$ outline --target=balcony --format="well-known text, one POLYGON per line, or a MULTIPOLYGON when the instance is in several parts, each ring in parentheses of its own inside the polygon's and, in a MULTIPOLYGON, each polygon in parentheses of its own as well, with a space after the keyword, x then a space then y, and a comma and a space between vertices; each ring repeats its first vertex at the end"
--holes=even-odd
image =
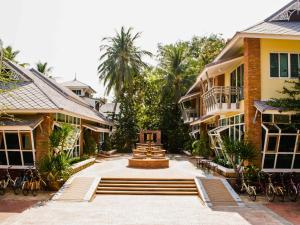
POLYGON ((197 113, 196 109, 184 109, 182 113, 183 119, 185 124, 186 123, 190 123, 195 121, 199 119, 199 117, 197 113))
POLYGON ((205 93, 202 96, 203 101, 205 110, 206 111, 206 115, 210 115, 216 113, 223 113, 230 112, 239 111, 240 105, 240 101, 242 98, 243 89, 239 87, 234 87, 230 86, 226 87, 222 86, 215 86, 205 93))

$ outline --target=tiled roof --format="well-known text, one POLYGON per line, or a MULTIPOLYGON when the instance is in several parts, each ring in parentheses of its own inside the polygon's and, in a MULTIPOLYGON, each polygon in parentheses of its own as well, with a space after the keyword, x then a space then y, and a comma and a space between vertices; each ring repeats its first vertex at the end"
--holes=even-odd
POLYGON ((34 69, 28 70, 7 60, 6 64, 14 71, 30 80, 30 81, 21 81, 17 84, 16 88, 11 91, 0 94, 0 101, 3 107, 8 110, 17 110, 21 109, 26 110, 36 110, 40 112, 43 110, 62 110, 70 112, 86 118, 86 117, 97 122, 108 124, 110 123, 103 115, 95 110, 82 99, 67 88, 57 83, 52 79, 46 77, 34 69))
POLYGON ((283 108, 275 107, 272 106, 267 104, 267 101, 254 101, 254 105, 257 109, 258 110, 261 112, 264 112, 268 110, 276 111, 280 111, 279 112, 284 110, 283 108))
POLYGON ((0 125, 2 130, 5 125, 5 127, 18 126, 27 127, 33 129, 41 122, 43 121, 43 117, 41 116, 37 116, 33 117, 29 116, 28 117, 24 117, 6 118, 1 118, 0 121, 0 125))
POLYGON ((264 34, 268 34, 287 35, 300 35, 300 22, 277 22, 273 21, 275 22, 263 22, 258 24, 243 31, 242 33, 247 33, 264 34))
POLYGON ((58 107, 32 82, 24 82, 26 83, 16 84, 13 90, 8 92, 4 92, 3 94, 0 94, 0 108, 11 109, 58 109, 58 107))

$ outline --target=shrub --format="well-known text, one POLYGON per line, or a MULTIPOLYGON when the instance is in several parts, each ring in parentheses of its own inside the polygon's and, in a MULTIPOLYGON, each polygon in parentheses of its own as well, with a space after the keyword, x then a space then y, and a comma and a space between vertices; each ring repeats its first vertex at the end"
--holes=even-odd
POLYGON ((70 163, 70 159, 69 158, 65 152, 61 152, 57 154, 55 154, 50 152, 40 161, 39 168, 40 170, 48 182, 59 181, 66 181, 69 177, 71 173, 70 163))
POLYGON ((205 133, 203 132, 201 132, 200 135, 200 139, 193 142, 192 147, 192 151, 193 155, 201 156, 206 157, 208 157, 210 154, 210 150, 208 144, 207 138, 205 133))
POLYGON ((97 146, 97 144, 95 140, 91 134, 88 130, 86 130, 83 135, 84 137, 84 152, 89 155, 92 155, 96 153, 98 149, 97 146))
POLYGON ((245 161, 249 161, 255 159, 256 157, 257 152, 255 146, 250 142, 245 140, 239 141, 235 140, 231 140, 229 137, 225 137, 223 141, 223 148, 227 158, 229 162, 232 166, 236 173, 237 177, 239 177, 242 167, 245 161))

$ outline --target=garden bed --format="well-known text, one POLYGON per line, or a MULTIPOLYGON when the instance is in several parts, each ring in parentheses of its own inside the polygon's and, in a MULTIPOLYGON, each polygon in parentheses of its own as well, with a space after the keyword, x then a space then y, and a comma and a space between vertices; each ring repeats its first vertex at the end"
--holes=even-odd
POLYGON ((72 172, 72 174, 74 174, 90 166, 95 163, 96 158, 91 158, 84 160, 74 164, 71 166, 72 172))

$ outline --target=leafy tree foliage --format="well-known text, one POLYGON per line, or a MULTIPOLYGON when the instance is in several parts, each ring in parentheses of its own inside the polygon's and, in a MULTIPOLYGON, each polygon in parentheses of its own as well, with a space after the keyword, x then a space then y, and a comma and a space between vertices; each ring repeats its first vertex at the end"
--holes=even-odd
POLYGON ((99 77, 102 82, 106 85, 106 93, 109 94, 113 90, 117 100, 115 104, 114 110, 114 114, 115 112, 118 100, 121 95, 126 92, 126 89, 131 87, 134 78, 140 74, 142 69, 147 67, 147 65, 142 59, 142 57, 147 56, 153 56, 150 52, 143 50, 136 46, 136 40, 140 37, 141 33, 137 33, 133 34, 133 28, 126 29, 125 27, 121 27, 120 33, 118 31, 114 37, 107 37, 102 40, 107 43, 102 45, 101 44, 100 49, 103 53, 100 58, 100 64, 98 68, 99 77))
POLYGON ((286 111, 295 111, 300 112, 300 79, 299 77, 297 81, 284 81, 290 85, 288 86, 284 86, 282 91, 279 92, 284 95, 286 96, 282 98, 274 98, 270 101, 268 101, 268 104, 272 106, 281 108, 286 111))
POLYGON ((19 55, 20 51, 18 50, 14 50, 12 46, 8 46, 4 48, 3 47, 3 52, 4 58, 16 63, 24 67, 30 65, 27 63, 21 63, 18 61, 17 60, 17 56, 19 55))
POLYGON ((143 50, 136 46, 136 40, 140 37, 140 33, 133 34, 133 28, 125 29, 123 26, 120 31, 113 37, 108 37, 103 39, 104 43, 100 48, 103 53, 100 58, 100 63, 98 70, 100 80, 103 81, 106 86, 106 93, 109 94, 113 90, 116 96, 114 111, 112 118, 114 120, 117 103, 120 103, 120 112, 116 121, 116 131, 113 137, 113 142, 118 149, 124 151, 128 151, 136 140, 138 129, 137 130, 136 110, 136 106, 138 102, 137 93, 138 88, 141 86, 140 81, 143 81, 140 77, 143 72, 143 69, 148 68, 148 65, 141 59, 145 56, 153 56, 150 52, 143 50))
POLYGON ((39 61, 40 62, 36 63, 36 68, 38 71, 46 76, 49 76, 53 68, 48 66, 48 63, 46 62, 43 63, 39 61))
POLYGON ((115 147, 120 151, 124 152, 128 152, 132 149, 134 144, 136 141, 137 137, 138 129, 136 121, 136 114, 134 104, 134 99, 128 94, 123 94, 119 97, 120 109, 120 113, 117 115, 116 120, 116 130, 113 135, 112 140, 114 147, 115 147))
POLYGON ((142 56, 150 56, 151 53, 141 50, 134 45, 135 41, 141 34, 132 35, 132 28, 126 30, 122 27, 121 32, 117 33, 115 37, 103 39, 109 43, 100 47, 104 54, 100 57, 101 63, 98 69, 100 79, 104 81, 107 93, 114 89, 117 102, 121 103, 120 110, 120 114, 116 119, 116 124, 117 128, 113 138, 113 143, 120 149, 129 150, 137 138, 136 133, 141 129, 160 129, 162 132, 162 138, 164 146, 171 152, 177 152, 189 143, 189 149, 192 142, 189 135, 189 126, 184 124, 181 118, 181 113, 178 102, 181 96, 185 94, 188 89, 194 82, 198 74, 208 62, 209 64, 225 45, 225 40, 218 35, 212 35, 208 37, 195 37, 190 41, 180 41, 174 44, 162 45, 158 45, 157 59, 158 63, 156 67, 150 68, 142 61, 142 56))

